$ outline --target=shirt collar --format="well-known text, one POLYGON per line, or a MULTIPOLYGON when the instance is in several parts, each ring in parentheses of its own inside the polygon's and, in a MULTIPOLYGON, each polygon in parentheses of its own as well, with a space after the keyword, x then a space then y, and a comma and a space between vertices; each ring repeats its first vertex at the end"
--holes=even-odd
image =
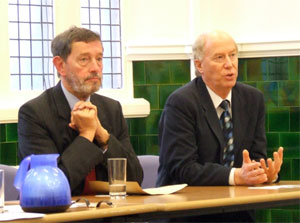
MULTIPOLYGON (((64 86, 62 82, 61 83, 62 90, 66 98, 71 109, 72 110, 77 102, 81 100, 79 99, 68 91, 64 86)), ((90 101, 90 96, 89 96, 86 101, 90 101)))
MULTIPOLYGON (((223 99, 218 95, 211 89, 206 85, 208 92, 213 102, 215 109, 217 109, 221 103, 224 99, 223 99)), ((225 99, 229 101, 229 107, 231 107, 232 89, 231 91, 230 89, 230 91, 226 98, 225 99)))

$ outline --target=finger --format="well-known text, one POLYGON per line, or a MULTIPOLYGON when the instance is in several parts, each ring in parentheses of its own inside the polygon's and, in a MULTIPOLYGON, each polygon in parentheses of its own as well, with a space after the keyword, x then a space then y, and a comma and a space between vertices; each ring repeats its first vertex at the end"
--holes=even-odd
POLYGON ((284 148, 283 147, 279 147, 278 151, 279 157, 282 161, 283 158, 283 154, 284 148))
POLYGON ((83 101, 78 101, 74 106, 72 110, 74 111, 78 110, 79 106, 85 102, 83 101))
POLYGON ((262 168, 264 169, 265 173, 269 172, 268 171, 268 167, 267 169, 266 163, 264 159, 261 159, 260 162, 262 168))
POLYGON ((243 162, 246 163, 251 163, 250 156, 249 158, 249 153, 245 148, 243 151, 243 162))

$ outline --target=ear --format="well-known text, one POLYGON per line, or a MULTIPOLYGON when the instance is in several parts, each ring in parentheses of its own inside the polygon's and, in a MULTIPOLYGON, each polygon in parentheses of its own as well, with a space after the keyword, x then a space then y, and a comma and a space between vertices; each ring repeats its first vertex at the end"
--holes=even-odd
POLYGON ((194 62, 195 67, 197 71, 201 74, 203 74, 202 61, 198 59, 195 59, 194 62))
POLYGON ((53 59, 53 63, 56 68, 58 73, 62 76, 65 76, 66 72, 65 71, 65 63, 63 59, 59 56, 55 56, 53 59))

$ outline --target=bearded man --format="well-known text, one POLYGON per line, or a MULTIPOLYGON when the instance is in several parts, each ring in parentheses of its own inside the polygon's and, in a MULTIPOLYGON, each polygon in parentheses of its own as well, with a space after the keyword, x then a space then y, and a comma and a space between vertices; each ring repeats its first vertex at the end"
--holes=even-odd
POLYGON ((123 115, 121 106, 119 102, 109 98, 94 93, 99 90, 102 82, 103 58, 103 46, 99 35, 87 29, 75 27, 71 28, 60 34, 52 41, 51 48, 53 56, 53 63, 57 70, 60 80, 55 87, 48 89, 36 98, 24 104, 19 110, 18 133, 19 146, 18 155, 21 160, 32 154, 44 154, 59 153, 58 166, 67 176, 71 189, 72 195, 91 194, 87 179, 108 181, 107 168, 107 158, 127 158, 127 180, 136 181, 141 184, 143 177, 142 168, 131 145, 127 126, 123 115))

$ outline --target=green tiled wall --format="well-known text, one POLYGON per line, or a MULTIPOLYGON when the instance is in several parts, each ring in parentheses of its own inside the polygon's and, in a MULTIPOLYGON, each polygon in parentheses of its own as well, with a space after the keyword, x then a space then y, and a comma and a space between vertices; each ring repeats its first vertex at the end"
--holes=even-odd
MULTIPOLYGON (((300 56, 293 57, 255 58, 239 60, 239 81, 254 86, 263 92, 265 97, 266 111, 266 129, 268 144, 268 156, 272 157, 272 152, 280 146, 284 146, 284 161, 281 172, 281 179, 286 180, 300 180, 300 56)), ((158 139, 158 122, 166 100, 169 94, 186 83, 190 80, 190 61, 186 60, 179 61, 138 61, 133 63, 134 91, 135 98, 141 97, 145 98, 150 102, 151 108, 150 115, 146 118, 137 118, 127 119, 132 144, 137 154, 159 154, 158 139)), ((0 124, 0 162, 6 164, 15 165, 19 162, 16 156, 17 146, 17 124, 0 124)), ((295 206, 275 209, 260 210, 256 212, 258 222, 300 222, 299 204, 295 206)))

